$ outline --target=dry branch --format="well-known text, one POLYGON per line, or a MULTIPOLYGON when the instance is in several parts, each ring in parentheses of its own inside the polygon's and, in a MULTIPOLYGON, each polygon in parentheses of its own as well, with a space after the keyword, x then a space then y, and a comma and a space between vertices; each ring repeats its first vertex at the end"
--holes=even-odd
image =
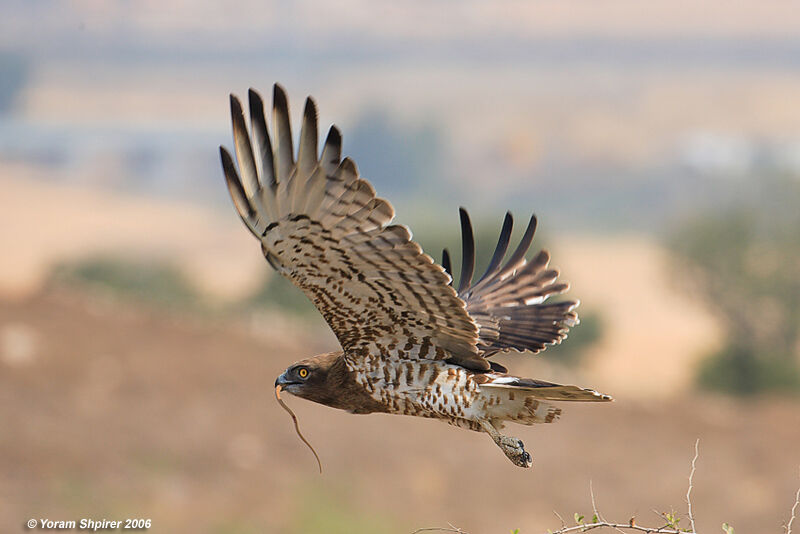
POLYGON ((800 504, 800 489, 799 487, 796 494, 796 498, 791 510, 791 516, 786 526, 786 534, 792 534, 792 528, 796 515, 797 509, 800 504))
MULTIPOLYGON (((649 534, 697 534, 691 496, 694 486, 694 477, 699 456, 699 438, 695 443, 695 450, 688 479, 688 486, 686 496, 687 512, 690 528, 685 529, 679 528, 677 524, 679 520, 674 513, 659 513, 666 520, 666 524, 657 527, 637 525, 634 516, 626 523, 606 521, 600 512, 596 502, 591 480, 589 486, 592 508, 594 516, 591 522, 587 523, 583 521, 583 516, 575 515, 575 525, 568 526, 560 515, 554 511, 554 513, 561 522, 561 528, 554 531, 548 531, 548 534, 567 534, 577 532, 584 532, 597 529, 613 529, 622 533, 639 532, 649 534)), ((410 534, 416 534, 424 532, 446 532, 458 534, 469 534, 465 531, 449 523, 449 527, 439 527, 419 528, 410 534)), ((798 488, 795 500, 791 510, 791 515, 785 527, 785 534, 792 534, 792 529, 800 507, 800 488, 798 488)), ((723 524, 723 529, 727 532, 734 532, 727 524, 723 524)))
POLYGON ((688 531, 671 528, 666 526, 660 527, 647 527, 629 523, 615 523, 604 521, 589 523, 583 523, 573 526, 560 529, 552 532, 552 534, 565 534, 571 532, 581 532, 601 528, 611 528, 623 532, 640 532, 656 534, 697 534, 692 531, 688 531))
POLYGON ((695 522, 693 514, 691 497, 691 493, 693 489, 693 480, 696 469, 696 463, 699 456, 699 445, 700 439, 698 438, 695 443, 695 453, 691 463, 691 469, 688 480, 688 487, 686 497, 688 516, 692 532, 696 532, 695 522))

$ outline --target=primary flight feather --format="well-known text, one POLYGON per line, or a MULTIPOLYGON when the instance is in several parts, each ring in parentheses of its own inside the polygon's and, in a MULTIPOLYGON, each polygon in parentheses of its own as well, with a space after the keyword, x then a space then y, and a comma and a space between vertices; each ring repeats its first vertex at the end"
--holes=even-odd
POLYGON ((473 284, 475 245, 468 212, 460 210, 462 233, 462 263, 459 287, 454 289, 449 254, 445 250, 441 267, 422 251, 405 226, 390 225, 395 213, 390 203, 377 197, 371 184, 360 177, 354 161, 341 157, 342 136, 333 125, 319 153, 316 105, 311 98, 306 99, 296 159, 285 91, 276 83, 273 90, 272 137, 268 131, 262 98, 252 88, 249 92, 250 131, 240 101, 230 95, 236 162, 224 146, 219 149, 229 193, 243 222, 258 240, 269 264, 303 291, 318 309, 338 339, 342 350, 311 357, 291 365, 275 382, 285 390, 302 398, 355 413, 392 413, 439 419, 460 427, 487 433, 517 467, 531 467, 532 459, 520 440, 499 433, 506 420, 528 425, 555 421, 561 410, 547 401, 606 401, 612 398, 592 390, 508 375, 506 368, 487 359, 496 353, 511 350, 537 352, 564 339, 570 326, 577 324, 576 301, 546 302, 548 297, 566 292, 568 284, 557 281, 558 272, 548 268, 549 254, 543 251, 526 261, 537 223, 532 216, 521 241, 505 263, 514 219, 507 213, 497 246, 486 272, 473 284))

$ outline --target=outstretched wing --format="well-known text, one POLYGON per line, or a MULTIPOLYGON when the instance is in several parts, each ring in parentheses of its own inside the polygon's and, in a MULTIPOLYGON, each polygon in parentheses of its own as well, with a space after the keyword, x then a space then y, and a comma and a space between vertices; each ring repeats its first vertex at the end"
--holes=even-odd
POLYGON ((477 349, 477 327, 449 282, 450 278, 412 239, 407 227, 390 224, 395 212, 388 202, 375 196, 373 187, 359 176, 355 164, 348 158, 341 160, 341 135, 335 126, 331 128, 319 158, 317 152, 317 112, 312 98, 306 100, 297 156, 295 160, 286 93, 276 83, 273 97, 272 140, 268 134, 261 96, 251 89, 249 93, 251 129, 249 134, 240 102, 231 94, 231 108, 238 172, 229 153, 220 146, 223 169, 231 197, 244 223, 261 242, 266 259, 310 298, 335 333, 352 367, 358 366, 357 358, 378 354, 387 359, 445 359, 472 369, 483 370, 490 368, 477 349))
MULTIPOLYGON (((478 281, 472 284, 475 261, 475 246, 471 223, 467 212, 461 207, 460 212, 462 235, 462 267, 458 290, 459 296, 466 304, 467 313, 479 324, 479 347, 485 356, 509 350, 540 352, 548 345, 560 343, 567 335, 568 329, 579 322, 575 310, 580 301, 574 300, 544 303, 549 297, 563 293, 568 290, 569 284, 557 281, 559 271, 547 268, 551 255, 545 250, 541 250, 528 262, 525 257, 531 245, 536 227, 536 217, 532 216, 521 241, 506 263, 502 263, 508 249, 513 223, 510 213, 506 215, 497 245, 486 271, 478 281)), ((449 253, 444 249, 442 262, 448 274, 452 274, 449 253)))

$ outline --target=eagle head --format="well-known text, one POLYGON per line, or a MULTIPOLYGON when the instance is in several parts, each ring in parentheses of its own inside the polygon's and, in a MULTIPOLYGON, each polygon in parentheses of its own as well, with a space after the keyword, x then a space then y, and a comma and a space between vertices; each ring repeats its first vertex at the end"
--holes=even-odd
POLYGON ((281 385, 282 389, 296 396, 319 403, 330 405, 330 401, 335 390, 335 386, 341 379, 339 368, 343 365, 342 352, 338 351, 319 355, 296 362, 287 368, 275 381, 276 386, 281 385))
POLYGON ((275 386, 296 396, 331 407, 345 410, 354 413, 362 414, 387 411, 386 406, 379 403, 368 394, 360 384, 356 383, 353 375, 347 368, 342 351, 321 354, 296 362, 287 368, 275 381, 275 386))

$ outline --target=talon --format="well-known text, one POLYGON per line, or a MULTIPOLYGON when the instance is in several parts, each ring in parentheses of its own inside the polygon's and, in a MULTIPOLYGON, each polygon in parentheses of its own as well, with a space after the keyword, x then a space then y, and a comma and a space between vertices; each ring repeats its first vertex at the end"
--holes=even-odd
POLYGON ((533 463, 531 455, 527 451, 523 451, 514 461, 516 466, 524 468, 528 468, 532 467, 532 463, 533 463))
POLYGON ((488 422, 484 426, 485 430, 492 438, 501 449, 508 459, 516 466, 524 468, 528 468, 532 467, 533 461, 532 455, 525 450, 523 441, 517 438, 508 436, 503 436, 492 426, 488 422))

